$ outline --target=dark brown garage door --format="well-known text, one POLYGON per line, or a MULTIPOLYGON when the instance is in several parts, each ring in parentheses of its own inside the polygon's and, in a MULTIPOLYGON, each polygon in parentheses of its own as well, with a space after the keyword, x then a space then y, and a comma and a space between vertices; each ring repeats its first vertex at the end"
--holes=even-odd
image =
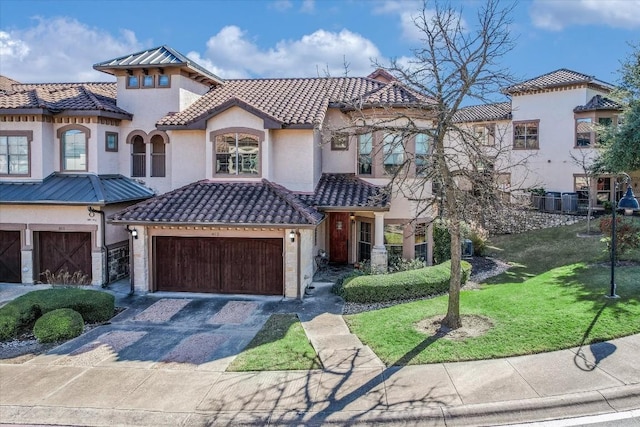
POLYGON ((174 291, 220 293, 283 295, 283 246, 282 239, 199 238, 175 237, 163 237, 154 237, 155 289, 159 291, 174 291))
POLYGON ((21 254, 20 231, 0 231, 0 282, 19 283, 21 282, 21 254))
MULTIPOLYGON (((91 249, 91 233, 81 232, 39 232, 38 259, 38 269, 40 273, 48 270, 53 273, 58 273, 60 270, 65 269, 72 274, 79 271, 88 276, 91 281, 92 272, 91 249)), ((43 276, 34 278, 37 280, 44 280, 43 276)))

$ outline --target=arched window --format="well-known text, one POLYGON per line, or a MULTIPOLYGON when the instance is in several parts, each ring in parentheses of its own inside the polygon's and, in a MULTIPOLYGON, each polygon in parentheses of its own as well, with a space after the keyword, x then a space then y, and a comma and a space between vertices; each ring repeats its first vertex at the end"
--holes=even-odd
POLYGON ((258 175, 260 163, 260 141, 256 135, 241 133, 227 133, 215 136, 216 173, 221 174, 244 175, 258 175))
POLYGON ((61 140, 62 162, 62 171, 87 171, 87 135, 84 131, 77 129, 71 129, 63 132, 61 140))
POLYGON ((146 145, 142 136, 140 135, 136 135, 131 139, 132 147, 132 177, 146 177, 146 145))
POLYGON ((162 136, 156 134, 151 137, 151 177, 166 177, 166 145, 164 140, 162 136))

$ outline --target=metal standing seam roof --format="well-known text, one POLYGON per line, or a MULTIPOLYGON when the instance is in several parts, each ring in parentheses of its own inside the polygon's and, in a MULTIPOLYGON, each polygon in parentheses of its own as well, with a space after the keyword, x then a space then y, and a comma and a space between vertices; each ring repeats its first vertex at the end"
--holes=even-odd
POLYGON ((510 102, 504 102, 500 103, 496 103, 464 107, 457 111, 454 116, 454 121, 459 123, 464 122, 477 122, 501 120, 510 120, 512 116, 512 108, 510 102))
POLYGON ((71 174, 53 173, 40 182, 0 182, 0 203, 23 204, 59 204, 82 205, 89 204, 102 205, 146 199, 154 195, 153 191, 129 178, 119 175, 71 174))
POLYGON ((282 226, 294 225, 301 226, 316 225, 322 221, 324 214, 298 200, 293 193, 283 187, 263 179, 255 182, 215 182, 203 180, 166 193, 129 207, 111 216, 109 220, 116 223, 136 223, 222 225, 259 225, 282 226))
POLYGON ((0 95, 0 111, 7 113, 16 112, 20 110, 39 109, 46 113, 57 114, 66 111, 92 111, 110 113, 115 117, 131 119, 132 114, 116 106, 116 83, 41 83, 39 84, 12 84, 12 90, 0 95))
POLYGON ((151 67, 184 67, 196 72, 203 77, 207 78, 211 83, 218 84, 224 80, 217 76, 179 52, 166 45, 164 45, 95 64, 92 68, 109 73, 109 70, 151 67))
POLYGON ((621 110, 623 109, 622 105, 608 98, 604 97, 600 95, 594 95, 588 103, 582 106, 578 106, 574 108, 574 112, 584 112, 600 110, 621 110))
POLYGON ((578 84, 591 84, 607 91, 613 89, 614 86, 606 82, 599 80, 592 76, 566 69, 560 69, 508 87, 503 90, 504 93, 512 94, 523 93, 557 87, 568 86, 578 84))
POLYGON ((396 82, 386 83, 363 77, 346 77, 342 78, 304 78, 227 80, 221 85, 213 88, 184 111, 167 115, 158 121, 157 125, 160 129, 183 128, 198 122, 202 128, 206 120, 229 106, 238 105, 255 110, 259 114, 276 123, 277 127, 311 127, 322 122, 329 106, 340 107, 356 104, 366 107, 370 105, 409 106, 427 106, 431 103, 430 99, 396 82))

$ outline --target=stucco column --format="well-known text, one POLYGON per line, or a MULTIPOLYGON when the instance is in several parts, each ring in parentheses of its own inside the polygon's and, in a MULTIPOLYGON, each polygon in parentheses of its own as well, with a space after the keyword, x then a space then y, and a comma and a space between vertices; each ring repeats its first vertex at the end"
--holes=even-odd
POLYGON ((374 245, 371 252, 371 269, 378 272, 382 271, 386 271, 388 266, 388 258, 387 251, 384 245, 384 212, 374 212, 375 219, 374 228, 374 245))

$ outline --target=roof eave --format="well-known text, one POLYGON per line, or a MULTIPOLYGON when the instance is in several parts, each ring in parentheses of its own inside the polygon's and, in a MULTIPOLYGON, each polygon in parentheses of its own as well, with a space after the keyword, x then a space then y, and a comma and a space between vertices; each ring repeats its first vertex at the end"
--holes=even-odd
POLYGON ((108 219, 107 222, 113 224, 136 224, 146 226, 196 226, 201 227, 205 226, 212 227, 241 227, 252 228, 257 227, 280 228, 314 228, 322 221, 312 224, 288 224, 254 223, 215 222, 186 222, 164 221, 146 221, 134 220, 112 219, 108 219))
POLYGON ((32 205, 54 205, 77 206, 85 206, 89 205, 96 206, 104 206, 107 204, 104 200, 86 201, 72 201, 50 200, 41 200, 19 201, 6 201, 0 200, 0 204, 15 205, 25 205, 23 204, 32 205))
POLYGON ((4 108, 0 110, 0 114, 5 115, 43 115, 52 116, 56 115, 58 116, 62 115, 88 117, 102 117, 127 120, 132 120, 133 115, 129 113, 120 113, 101 110, 70 110, 72 109, 57 111, 56 112, 43 108, 4 108))

